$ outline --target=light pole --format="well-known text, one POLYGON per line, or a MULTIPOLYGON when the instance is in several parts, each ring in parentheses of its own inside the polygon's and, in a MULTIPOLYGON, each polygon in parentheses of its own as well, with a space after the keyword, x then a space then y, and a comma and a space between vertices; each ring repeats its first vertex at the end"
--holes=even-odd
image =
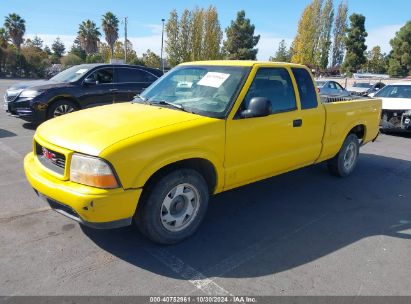
POLYGON ((162 30, 161 47, 161 63, 162 71, 164 74, 164 67, 163 54, 163 50, 164 34, 164 23, 165 19, 161 19, 162 23, 162 30))

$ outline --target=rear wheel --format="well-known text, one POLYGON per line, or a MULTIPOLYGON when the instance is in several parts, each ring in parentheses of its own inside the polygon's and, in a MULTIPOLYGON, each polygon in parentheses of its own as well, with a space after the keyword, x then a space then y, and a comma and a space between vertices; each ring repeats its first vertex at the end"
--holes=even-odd
POLYGON ((135 222, 141 232, 152 241, 162 244, 170 244, 179 242, 195 233, 203 219, 207 210, 209 194, 206 182, 202 176, 197 171, 190 169, 180 169, 169 173, 159 178, 146 189, 139 203, 135 217, 135 222))
POLYGON ((327 165, 329 170, 332 174, 337 176, 344 177, 350 175, 354 170, 356 166, 358 160, 359 150, 359 142, 358 137, 354 134, 349 134, 346 138, 340 150, 336 156, 329 160, 328 159, 327 165))
POLYGON ((63 115, 79 110, 76 104, 69 100, 59 100, 51 105, 49 108, 48 113, 48 119, 49 119, 63 115))

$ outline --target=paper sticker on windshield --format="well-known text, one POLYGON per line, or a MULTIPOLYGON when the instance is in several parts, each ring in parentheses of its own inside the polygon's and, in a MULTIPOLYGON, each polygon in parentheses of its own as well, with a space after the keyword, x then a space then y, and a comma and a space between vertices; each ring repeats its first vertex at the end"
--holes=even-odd
POLYGON ((82 74, 88 71, 88 69, 80 69, 75 72, 78 74, 82 74))
POLYGON ((211 87, 218 88, 227 80, 230 75, 230 74, 221 73, 217 72, 209 72, 199 81, 198 81, 197 85, 207 86, 211 87))

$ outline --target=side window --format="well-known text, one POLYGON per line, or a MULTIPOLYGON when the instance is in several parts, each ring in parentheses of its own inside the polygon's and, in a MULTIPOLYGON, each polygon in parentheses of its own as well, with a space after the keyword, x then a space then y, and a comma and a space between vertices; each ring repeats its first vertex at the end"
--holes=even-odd
POLYGON ((341 90, 343 90, 342 86, 338 83, 335 83, 336 89, 341 90))
POLYGON ((272 113, 290 111, 296 109, 296 100, 292 83, 290 76, 287 70, 283 68, 261 68, 257 71, 256 75, 244 100, 244 106, 245 108, 253 97, 266 97, 272 102, 272 113))
POLYGON ((315 108, 318 106, 317 99, 316 91, 311 77, 309 73, 306 69, 302 68, 292 68, 297 84, 299 92, 301 103, 301 109, 308 109, 315 108))
POLYGON ((128 83, 132 82, 136 83, 141 82, 150 82, 148 83, 154 82, 157 78, 149 73, 142 70, 130 68, 119 68, 115 70, 117 74, 116 81, 118 83, 128 83))
POLYGON ((113 83, 113 69, 111 68, 103 68, 96 71, 89 76, 89 78, 92 78, 100 84, 104 84, 113 83))

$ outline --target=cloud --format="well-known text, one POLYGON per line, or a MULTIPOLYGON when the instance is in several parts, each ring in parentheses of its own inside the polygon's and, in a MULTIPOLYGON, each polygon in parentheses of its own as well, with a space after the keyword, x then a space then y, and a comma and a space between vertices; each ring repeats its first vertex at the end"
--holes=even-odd
MULTIPOLYGON (((132 42, 134 50, 137 52, 138 56, 142 56, 142 54, 146 52, 148 48, 149 49, 159 55, 160 55, 161 45, 161 33, 160 31, 160 35, 155 35, 136 37, 129 37, 128 39, 132 42)), ((165 37, 164 40, 165 42, 165 37)))
POLYGON ((387 25, 375 28, 368 30, 368 35, 366 39, 366 45, 368 46, 367 50, 371 50, 374 46, 380 45, 382 52, 389 53, 391 49, 391 46, 389 42, 393 37, 394 39, 395 33, 404 25, 402 24, 394 24, 392 25, 387 25))
POLYGON ((293 40, 294 39, 283 37, 274 33, 264 32, 260 32, 255 34, 260 34, 260 38, 259 42, 256 47, 257 47, 259 51, 258 50, 257 59, 260 60, 268 60, 270 56, 274 56, 278 48, 280 42, 284 39, 287 45, 289 48, 293 40))

